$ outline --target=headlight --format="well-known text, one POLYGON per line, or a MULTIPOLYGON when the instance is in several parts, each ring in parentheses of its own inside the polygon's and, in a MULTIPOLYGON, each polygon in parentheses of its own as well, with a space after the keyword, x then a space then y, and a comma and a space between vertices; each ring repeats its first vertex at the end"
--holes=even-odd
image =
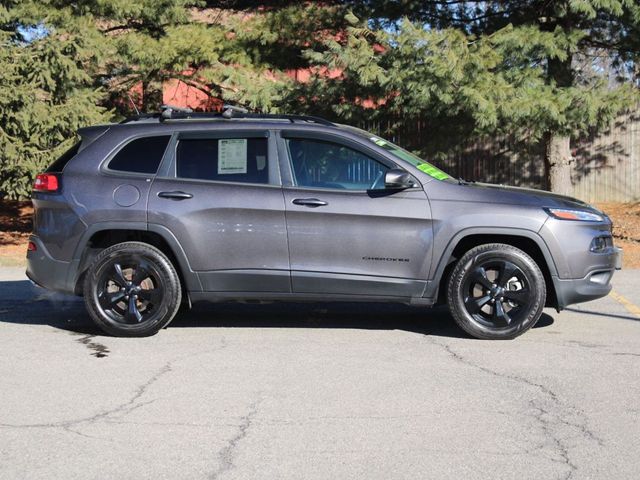
POLYGON ((596 222, 600 222, 604 221, 603 216, 595 213, 586 211, 569 209, 545 208, 548 214, 555 218, 562 220, 587 221, 596 222))

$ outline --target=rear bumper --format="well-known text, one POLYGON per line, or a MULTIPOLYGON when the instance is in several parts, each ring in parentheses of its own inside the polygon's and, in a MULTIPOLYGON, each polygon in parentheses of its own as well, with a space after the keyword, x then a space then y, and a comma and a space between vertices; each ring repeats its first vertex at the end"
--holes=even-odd
POLYGON ((577 279, 561 279, 557 277, 553 278, 556 293, 558 308, 561 309, 569 305, 594 300, 608 295, 612 288, 610 282, 615 271, 621 269, 622 261, 622 249, 613 246, 610 252, 603 254, 599 254, 600 260, 599 265, 595 266, 585 277, 577 279))
POLYGON ((26 274, 29 279, 39 286, 47 289, 64 293, 73 294, 74 290, 73 281, 69 282, 69 278, 74 276, 71 273, 73 262, 66 262, 57 260, 52 257, 40 239, 36 236, 31 236, 29 240, 36 245, 36 251, 27 251, 27 267, 26 274))

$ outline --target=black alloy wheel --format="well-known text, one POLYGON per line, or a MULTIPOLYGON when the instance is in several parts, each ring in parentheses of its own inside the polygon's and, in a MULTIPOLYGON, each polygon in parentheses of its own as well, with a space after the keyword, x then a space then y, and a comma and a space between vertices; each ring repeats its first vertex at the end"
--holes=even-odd
POLYGON ((448 302, 453 316, 458 325, 474 337, 486 339, 507 339, 514 338, 533 326, 540 316, 546 299, 546 285, 539 267, 531 257, 521 250, 509 245, 501 244, 492 244, 476 247, 465 254, 460 260, 454 269, 449 280, 448 291, 448 302))
POLYGON ((505 259, 488 260, 478 265, 466 279, 464 289, 466 293, 465 300, 465 306, 470 315, 478 322, 489 327, 505 327, 514 322, 520 322, 526 314, 531 302, 530 291, 527 284, 527 277, 517 265, 505 259))
POLYGON ((108 333, 119 336, 143 336, 152 335, 171 321, 180 305, 181 293, 179 278, 172 264, 161 251, 149 245, 138 242, 126 242, 109 247, 98 255, 90 267, 85 278, 84 289, 85 303, 92 318, 97 325, 108 333))
POLYGON ((161 276, 155 267, 143 258, 139 256, 123 256, 110 262, 103 270, 98 285, 98 294, 99 304, 103 314, 108 316, 117 322, 128 324, 145 322, 155 312, 162 302, 163 294, 165 288, 161 276))

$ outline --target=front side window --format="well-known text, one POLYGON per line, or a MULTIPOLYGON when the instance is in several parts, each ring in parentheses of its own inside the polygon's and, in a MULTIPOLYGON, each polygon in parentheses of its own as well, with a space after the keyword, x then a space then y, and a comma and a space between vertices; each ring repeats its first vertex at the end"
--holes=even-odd
POLYGON ((197 139, 183 139, 179 140, 176 151, 176 174, 178 178, 231 182, 265 184, 269 184, 268 161, 268 138, 199 138, 197 139))
POLYGON ((157 171, 171 136, 169 135, 163 135, 161 136, 144 137, 135 139, 128 143, 113 157, 108 166, 109 170, 114 170, 134 173, 155 174, 157 171))
POLYGON ((367 190, 384 188, 384 177, 388 167, 360 152, 343 145, 327 141, 291 138, 287 140, 288 147, 296 185, 303 187, 323 188, 353 190, 367 190))

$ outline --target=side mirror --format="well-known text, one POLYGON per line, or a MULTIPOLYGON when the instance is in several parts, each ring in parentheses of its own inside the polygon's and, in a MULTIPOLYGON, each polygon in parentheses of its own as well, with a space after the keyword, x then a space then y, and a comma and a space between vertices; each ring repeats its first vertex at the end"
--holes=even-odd
POLYGON ((385 175, 385 188, 392 189, 399 189, 410 188, 414 186, 411 175, 407 172, 401 169, 395 168, 387 171, 385 175))

